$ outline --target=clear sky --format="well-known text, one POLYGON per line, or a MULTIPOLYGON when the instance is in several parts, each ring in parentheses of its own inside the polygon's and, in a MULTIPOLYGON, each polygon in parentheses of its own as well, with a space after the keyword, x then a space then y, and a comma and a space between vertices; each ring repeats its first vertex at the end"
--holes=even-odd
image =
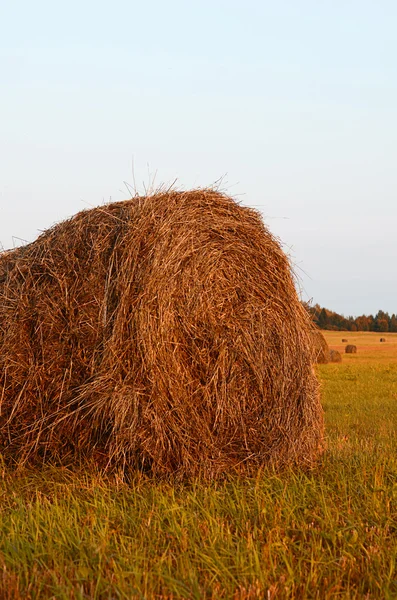
POLYGON ((0 240, 5 249, 36 238, 40 230, 87 207, 129 196, 126 183, 133 185, 132 160, 137 190, 176 179, 180 187, 206 186, 223 177, 223 188, 246 204, 259 208, 272 232, 281 238, 301 279, 303 297, 349 316, 384 310, 397 313, 397 34, 397 3, 393 0, 261 0, 139 1, 130 0, 92 1, 15 0, 0 3, 0 240))

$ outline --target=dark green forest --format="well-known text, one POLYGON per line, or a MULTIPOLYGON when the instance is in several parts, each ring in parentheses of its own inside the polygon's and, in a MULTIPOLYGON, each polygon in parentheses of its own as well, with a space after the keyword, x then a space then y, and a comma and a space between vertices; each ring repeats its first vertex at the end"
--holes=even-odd
POLYGON ((346 317, 330 310, 322 307, 318 303, 312 306, 306 303, 305 306, 311 315, 313 320, 320 329, 327 330, 354 331, 396 332, 397 332, 397 318, 396 314, 389 315, 389 313, 380 310, 374 315, 362 315, 358 317, 350 316, 346 317))

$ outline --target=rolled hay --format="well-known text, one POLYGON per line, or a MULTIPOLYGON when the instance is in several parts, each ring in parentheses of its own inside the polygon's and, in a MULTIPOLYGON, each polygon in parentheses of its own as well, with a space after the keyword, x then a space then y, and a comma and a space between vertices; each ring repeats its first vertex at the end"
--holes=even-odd
POLYGON ((345 353, 357 353, 357 347, 354 345, 350 344, 345 347, 345 353))
POLYGON ((380 338, 380 342, 386 342, 386 338, 380 338))
POLYGON ((342 343, 347 343, 348 341, 348 339, 344 338, 342 339, 342 343))
POLYGON ((264 465, 313 465, 322 448, 323 417, 314 369, 309 317, 299 302, 287 258, 256 212, 211 189, 187 192, 162 192, 84 211, 50 229, 29 245, 0 255, 0 442, 5 459, 15 464, 53 462, 62 464, 94 460, 105 468, 149 470, 155 476, 166 475, 216 477, 231 469, 249 473, 264 465))
POLYGON ((315 328, 316 329, 312 329, 312 342, 314 347, 315 357, 315 362, 318 364, 327 364, 329 361, 330 352, 328 344, 325 339, 323 334, 319 329, 315 328))
POLYGON ((342 362, 342 357, 340 352, 336 350, 332 349, 330 349, 330 362, 333 363, 338 363, 342 362))

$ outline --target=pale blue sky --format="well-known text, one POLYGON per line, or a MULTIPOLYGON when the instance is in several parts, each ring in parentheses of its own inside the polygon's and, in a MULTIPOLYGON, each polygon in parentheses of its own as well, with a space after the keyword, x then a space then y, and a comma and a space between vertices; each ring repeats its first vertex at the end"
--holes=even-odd
POLYGON ((259 1, 203 0, 196 2, 74 1, 67 2, 15 0, 0 5, 0 240, 5 248, 20 242, 11 236, 33 241, 40 230, 87 207, 129 196, 123 181, 133 184, 132 157, 138 190, 150 185, 156 171, 156 184, 178 180, 179 187, 205 186, 224 176, 223 187, 245 203, 259 208, 271 230, 282 239, 296 266, 306 298, 347 315, 385 310, 397 313, 397 222, 397 5, 396 1, 334 0, 259 1))

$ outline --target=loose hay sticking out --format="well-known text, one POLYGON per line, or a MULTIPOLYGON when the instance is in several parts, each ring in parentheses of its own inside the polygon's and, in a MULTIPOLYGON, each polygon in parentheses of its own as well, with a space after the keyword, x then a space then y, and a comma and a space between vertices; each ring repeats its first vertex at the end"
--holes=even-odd
POLYGON ((181 476, 217 476, 233 467, 250 473, 263 464, 313 464, 322 448, 323 422, 317 383, 312 367, 313 357, 309 319, 298 299, 286 257, 257 214, 212 189, 189 192, 166 192, 113 204, 83 212, 45 232, 32 244, 0 255, 0 441, 4 456, 18 464, 28 461, 68 461, 104 457, 108 466, 119 468, 148 468, 155 476, 176 472, 181 476))
POLYGON ((357 353, 357 347, 354 345, 350 344, 345 347, 345 353, 357 353))

